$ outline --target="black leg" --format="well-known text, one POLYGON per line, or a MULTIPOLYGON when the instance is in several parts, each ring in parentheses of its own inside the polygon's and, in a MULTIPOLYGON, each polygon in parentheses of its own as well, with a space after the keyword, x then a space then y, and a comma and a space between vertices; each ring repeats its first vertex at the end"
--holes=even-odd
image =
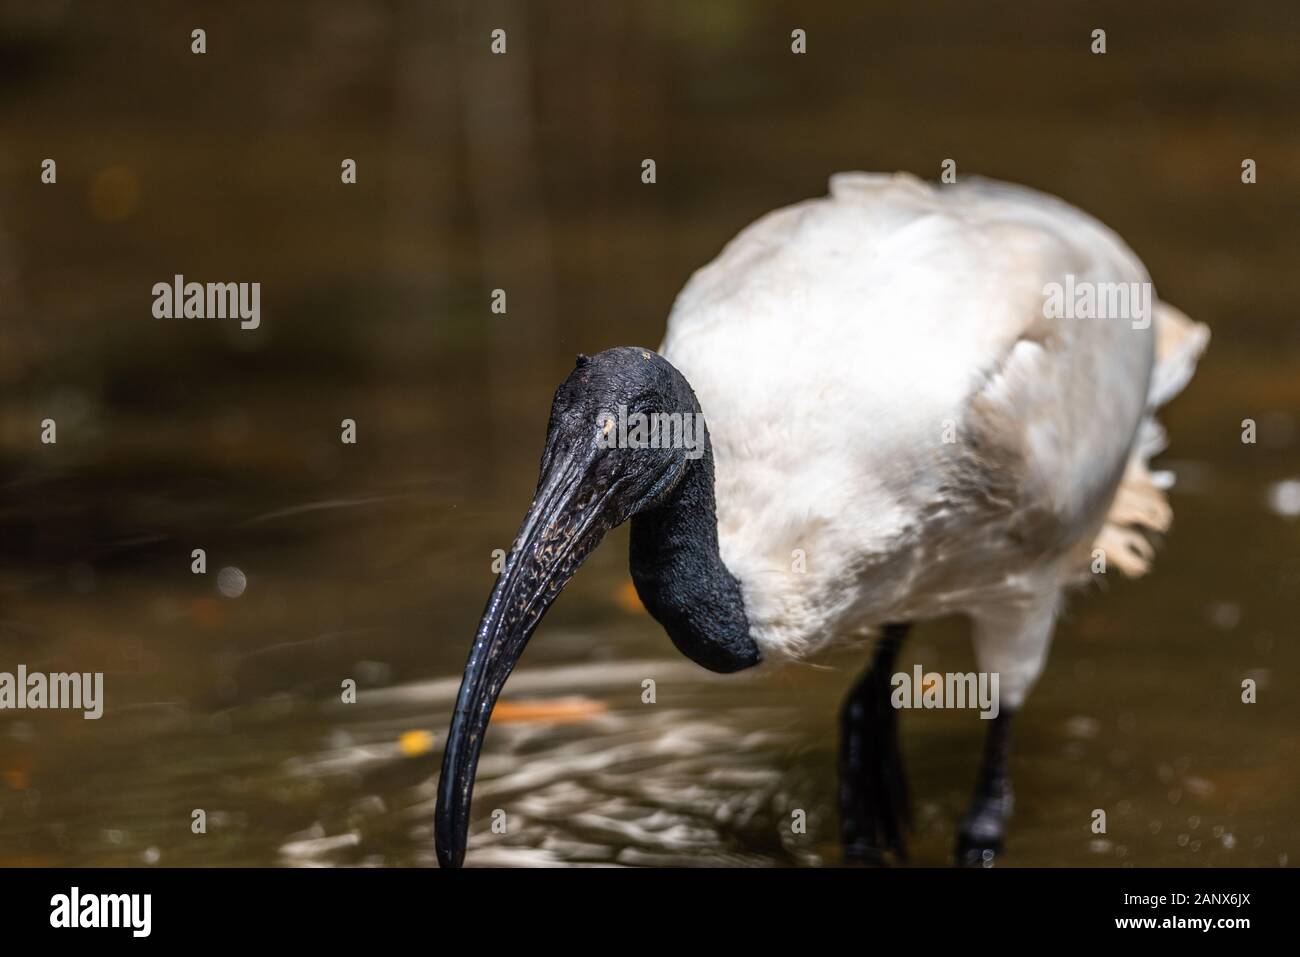
POLYGON ((973 801, 959 829, 956 856, 958 863, 966 866, 989 865, 1002 850, 1005 830, 1014 805, 1009 773, 1010 727, 1014 713, 1004 710, 992 719, 986 733, 985 746, 973 801))
POLYGON ((840 779, 841 837, 846 860, 863 863, 886 863, 888 853, 900 860, 905 859, 904 831, 909 821, 907 786, 898 742, 897 713, 890 703, 891 685, 897 654, 910 627, 906 624, 886 625, 869 668, 847 697, 841 714, 840 779))

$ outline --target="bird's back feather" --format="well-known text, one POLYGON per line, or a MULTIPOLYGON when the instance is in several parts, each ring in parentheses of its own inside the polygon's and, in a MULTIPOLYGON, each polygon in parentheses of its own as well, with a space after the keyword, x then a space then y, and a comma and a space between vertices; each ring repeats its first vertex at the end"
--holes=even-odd
POLYGON ((715 448, 720 540, 724 561, 741 582, 755 636, 768 654, 799 656, 880 623, 1014 604, 1042 591, 1043 569, 1051 569, 1053 590, 1101 533, 1114 502, 1116 522, 1156 515, 1133 479, 1153 399, 1185 382, 1197 351, 1195 331, 1152 374, 1155 331, 1125 321, 1046 318, 1044 287, 1070 275, 1080 282, 1148 282, 1142 263, 1113 232, 1072 206, 1032 190, 979 179, 939 189, 911 177, 854 173, 832 177, 830 195, 770 213, 745 229, 687 283, 674 307, 661 351, 693 383, 706 417, 715 448))

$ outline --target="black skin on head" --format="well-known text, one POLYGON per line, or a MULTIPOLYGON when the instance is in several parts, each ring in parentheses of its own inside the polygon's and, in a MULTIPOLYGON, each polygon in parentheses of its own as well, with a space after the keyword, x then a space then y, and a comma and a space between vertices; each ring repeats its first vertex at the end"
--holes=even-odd
MULTIPOLYGON (((760 657, 751 637, 739 585, 722 562, 718 549, 713 456, 706 426, 699 457, 689 457, 683 449, 610 449, 608 466, 598 470, 592 489, 602 491, 613 477, 633 477, 628 489, 644 490, 640 497, 613 495, 610 529, 631 515, 630 569, 639 597, 681 652, 708 669, 721 672, 737 671, 757 663, 760 657)), ((693 389, 677 369, 652 350, 620 346, 591 357, 579 355, 575 369, 555 393, 542 472, 546 472, 549 454, 571 437, 580 442, 622 407, 630 415, 663 413, 698 414, 701 410, 693 389)))
POLYGON ((695 414, 701 410, 689 383, 672 365, 649 349, 624 347, 578 358, 576 367, 555 393, 537 491, 484 612, 467 664, 448 735, 436 815, 437 854, 443 866, 459 866, 465 850, 470 796, 482 738, 498 694, 543 615, 587 555, 610 529, 631 518, 631 574, 643 602, 682 653, 711 671, 734 672, 757 664, 760 656, 749 630, 739 585, 722 562, 718 549, 712 452, 705 428, 695 449, 624 447, 605 438, 620 415, 695 414))

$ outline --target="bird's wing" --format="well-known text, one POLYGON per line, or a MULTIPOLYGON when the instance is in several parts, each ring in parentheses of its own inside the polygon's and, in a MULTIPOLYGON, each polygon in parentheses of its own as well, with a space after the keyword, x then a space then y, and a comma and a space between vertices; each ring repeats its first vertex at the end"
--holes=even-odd
POLYGON ((1153 332, 1124 321, 1046 318, 1044 288, 1053 281, 1147 283, 1142 263, 1112 231, 1059 199, 983 179, 937 189, 908 176, 841 174, 831 179, 831 195, 773 212, 744 230, 685 286, 674 307, 662 351, 686 376, 699 396, 715 445, 722 555, 744 586, 751 617, 797 654, 838 619, 949 612, 1016 582, 989 582, 990 573, 1013 579, 1016 563, 1038 562, 1093 541, 1122 475, 1148 402, 1153 332))

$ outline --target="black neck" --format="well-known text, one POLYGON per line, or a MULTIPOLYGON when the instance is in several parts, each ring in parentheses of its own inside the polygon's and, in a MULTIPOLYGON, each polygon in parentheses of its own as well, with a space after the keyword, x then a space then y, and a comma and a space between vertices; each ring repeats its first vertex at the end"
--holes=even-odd
POLYGON ((750 635, 740 587, 723 562, 719 552, 714 483, 714 465, 711 447, 706 436, 703 456, 688 463, 685 475, 661 503, 632 517, 630 542, 630 568, 640 599, 683 654, 712 671, 729 672, 757 663, 759 653, 750 635))

